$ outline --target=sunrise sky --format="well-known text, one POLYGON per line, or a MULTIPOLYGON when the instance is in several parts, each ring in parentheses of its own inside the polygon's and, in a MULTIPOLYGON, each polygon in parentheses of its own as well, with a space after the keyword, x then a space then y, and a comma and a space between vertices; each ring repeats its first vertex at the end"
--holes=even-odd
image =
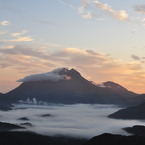
POLYGON ((14 0, 0 0, 0 78, 0 92, 6 93, 16 87, 21 83, 15 82, 27 75, 48 72, 56 68, 64 67, 77 69, 84 77, 97 83, 100 83, 106 81, 113 81, 122 85, 132 91, 139 93, 145 93, 145 0, 80 0, 14 0))

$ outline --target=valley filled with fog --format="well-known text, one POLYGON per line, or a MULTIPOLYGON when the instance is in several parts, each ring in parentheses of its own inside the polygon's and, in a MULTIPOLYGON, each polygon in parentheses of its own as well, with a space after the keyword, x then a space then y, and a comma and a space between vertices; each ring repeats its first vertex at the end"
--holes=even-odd
POLYGON ((26 130, 36 132, 40 134, 49 135, 61 135, 77 137, 81 137, 90 138, 94 136, 99 135, 103 133, 110 133, 127 135, 126 131, 121 130, 123 129, 121 128, 128 127, 135 125, 145 125, 145 122, 141 121, 133 120, 127 120, 113 119, 106 117, 109 115, 122 108, 120 108, 114 105, 104 105, 96 104, 92 105, 88 104, 84 104, 64 105, 56 105, 52 104, 48 105, 38 105, 24 104, 20 104, 18 105, 14 105, 13 110, 7 111, 0 111, 0 120, 5 122, 17 124, 28 123, 30 124, 26 127, 26 130))

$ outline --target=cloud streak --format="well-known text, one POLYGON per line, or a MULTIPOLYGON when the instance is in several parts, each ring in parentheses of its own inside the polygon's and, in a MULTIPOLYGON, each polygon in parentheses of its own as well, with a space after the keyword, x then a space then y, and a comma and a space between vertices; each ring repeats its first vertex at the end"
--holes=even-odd
POLYGON ((68 2, 67 2, 63 0, 57 0, 62 4, 64 4, 68 6, 76 11, 78 11, 78 12, 83 18, 88 19, 94 19, 98 21, 102 21, 104 20, 103 15, 109 15, 114 18, 120 21, 125 21, 129 19, 129 14, 124 10, 116 10, 111 7, 112 6, 106 3, 103 3, 98 0, 82 0, 81 4, 82 5, 78 7, 78 8, 74 6, 68 2))
POLYGON ((112 17, 121 21, 124 21, 129 19, 129 14, 124 10, 116 10, 112 8, 109 4, 105 3, 101 3, 100 1, 96 0, 91 1, 87 0, 83 0, 82 2, 82 6, 79 9, 80 14, 85 18, 87 19, 91 19, 93 18, 99 21, 103 20, 102 17, 102 15, 108 15, 108 14, 112 17), (99 12, 101 13, 100 17, 98 13, 99 12))
POLYGON ((9 26, 10 25, 10 21, 4 20, 5 21, 0 21, 0 25, 3 26, 9 26))
POLYGON ((34 41, 34 39, 29 36, 25 37, 21 37, 16 39, 6 40, 9 42, 27 42, 34 41))
POLYGON ((138 56, 133 54, 131 57, 135 60, 140 60, 140 57, 138 56))
POLYGON ((143 5, 136 5, 135 7, 135 11, 139 12, 137 13, 145 14, 145 4, 143 5))
POLYGON ((11 36, 16 37, 20 36, 28 32, 29 31, 23 30, 22 32, 16 33, 12 33, 11 36))
POLYGON ((0 31, 0 35, 3 35, 7 33, 7 31, 0 31))
POLYGON ((122 21, 127 20, 128 20, 128 13, 124 10, 115 10, 109 5, 105 3, 102 3, 96 0, 97 1, 94 1, 96 7, 100 9, 109 13, 112 17, 117 18, 117 19, 122 21))

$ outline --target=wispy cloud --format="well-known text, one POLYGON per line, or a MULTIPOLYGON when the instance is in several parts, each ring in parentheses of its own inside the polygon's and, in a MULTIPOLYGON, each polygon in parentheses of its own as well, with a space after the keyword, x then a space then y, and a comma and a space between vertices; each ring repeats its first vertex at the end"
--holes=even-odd
POLYGON ((145 14, 145 4, 143 5, 136 5, 135 7, 135 11, 136 11, 142 14, 145 14))
POLYGON ((130 56, 135 60, 140 60, 140 57, 136 55, 135 56, 134 54, 130 56))
POLYGON ((8 32, 6 31, 0 31, 0 35, 6 34, 8 32))
POLYGON ((85 18, 89 19, 94 18, 97 20, 102 20, 102 15, 107 15, 105 14, 109 15, 108 14, 114 18, 115 18, 121 21, 124 21, 129 19, 129 14, 124 10, 116 10, 112 8, 109 4, 100 2, 101 1, 95 0, 92 1, 88 0, 83 0, 82 3, 82 4, 79 9, 80 14, 85 18), (101 14, 101 16, 99 16, 98 11, 99 10, 101 14))
POLYGON ((6 36, 8 36, 4 38, 6 39, 1 39, 1 42, 5 43, 10 42, 26 42, 35 41, 33 40, 35 39, 30 36, 25 36, 24 33, 25 35, 28 31, 27 30, 23 30, 19 32, 14 32, 12 33, 7 30, 8 31, 2 31, 1 30, 0 35, 7 34, 6 36))
POLYGON ((102 3, 96 0, 97 1, 94 1, 96 7, 107 12, 113 17, 118 19, 119 20, 123 21, 128 19, 128 13, 124 10, 115 10, 109 5, 105 3, 102 3))
POLYGON ((42 69, 46 70, 46 68, 53 67, 54 67, 55 62, 51 61, 51 60, 48 55, 43 51, 45 50, 37 49, 33 49, 32 47, 22 46, 18 45, 20 46, 11 46, 1 47, 0 50, 0 56, 3 56, 1 57, 0 58, 0 67, 3 68, 13 68, 13 69, 18 71, 19 72, 31 72, 35 70, 35 72, 41 72, 42 69))
POLYGON ((66 5, 75 10, 76 10, 76 7, 71 4, 66 0, 57 0, 58 2, 64 5, 66 5))
POLYGON ((23 31, 15 33, 12 33, 11 36, 16 37, 20 36, 28 32, 27 30, 23 30, 23 31))
POLYGON ((143 64, 145 64, 145 57, 140 57, 136 55, 132 54, 131 57, 132 59, 139 62, 143 64))
MULTIPOLYGON (((136 71, 142 70, 142 67, 141 69, 140 64, 134 63, 124 63, 119 60, 113 58, 107 55, 99 53, 93 50, 82 50, 75 48, 67 48, 57 51, 54 52, 50 54, 50 53, 45 54, 44 50, 42 51, 38 49, 33 49, 30 47, 16 46, 16 47, 4 49, 0 48, 0 53, 4 53, 2 54, 10 57, 15 56, 12 58, 19 57, 17 56, 22 57, 22 61, 25 57, 26 58, 31 61, 32 60, 41 59, 41 62, 45 62, 43 63, 50 62, 54 62, 62 66, 70 66, 71 63, 73 67, 74 66, 84 66, 85 63, 85 67, 90 68, 97 69, 98 67, 101 72, 101 69, 103 73, 107 71, 104 70, 108 69, 107 73, 113 74, 115 73, 119 74, 122 73, 124 74, 129 72, 132 73, 136 71), (123 71, 119 71, 123 69, 125 71, 121 72, 123 71)), ((133 56, 135 60, 136 58, 137 60, 137 56, 133 56)))
POLYGON ((50 56, 49 55, 45 55, 44 52, 39 51, 39 49, 36 50, 30 47, 21 46, 19 45, 20 46, 15 46, 9 47, 9 46, 2 48, 0 48, 0 53, 11 55, 16 55, 14 56, 19 55, 27 57, 33 57, 46 59, 50 56))
POLYGON ((91 1, 90 3, 90 0, 82 0, 82 4, 81 5, 78 9, 79 15, 80 13, 82 17, 86 19, 94 19, 99 20, 99 18, 98 14, 96 14, 94 9, 94 5, 91 1))
POLYGON ((82 0, 81 5, 82 6, 77 7, 71 4, 65 0, 58 0, 60 3, 68 6, 78 12, 83 18, 88 19, 94 19, 98 21, 102 21, 104 20, 103 15, 109 15, 114 18, 119 20, 120 21, 124 21, 129 19, 129 15, 126 11, 122 9, 123 10, 116 10, 112 8, 112 6, 106 3, 103 3, 97 0, 82 0))
POLYGON ((82 16, 87 19, 92 19, 93 18, 93 14, 90 12, 88 12, 82 16))
MULTIPOLYGON (((0 48, 0 53, 4 56, 10 57, 15 56, 12 58, 14 58, 22 57, 22 61, 24 58, 28 58, 30 61, 35 59, 41 59, 41 62, 47 63, 46 62, 52 61, 62 66, 70 66, 71 63, 74 66, 84 66, 85 63, 85 67, 92 68, 90 67, 97 68, 109 68, 107 67, 117 68, 115 72, 119 69, 120 71, 120 66, 124 67, 125 65, 127 69, 136 68, 131 66, 138 66, 135 64, 125 64, 120 61, 109 56, 104 54, 98 53, 97 51, 91 50, 83 50, 76 48, 65 48, 61 50, 56 51, 52 53, 47 52, 47 54, 44 50, 38 49, 34 49, 30 47, 18 46, 12 46, 10 47, 4 48, 0 48)), ((6 59, 5 61, 7 61, 6 59)), ((132 69, 134 70, 136 69, 132 69)))
POLYGON ((0 21, 0 25, 3 26, 9 26, 11 22, 6 20, 2 21, 0 21))
POLYGON ((34 41, 34 39, 29 36, 25 37, 21 37, 16 39, 6 40, 8 42, 21 42, 34 41))
POLYGON ((135 4, 134 9, 139 15, 140 13, 141 17, 138 17, 137 21, 139 21, 140 25, 141 23, 144 28, 145 26, 145 17, 144 19, 145 11, 145 4, 140 4, 142 5, 136 5, 135 4))

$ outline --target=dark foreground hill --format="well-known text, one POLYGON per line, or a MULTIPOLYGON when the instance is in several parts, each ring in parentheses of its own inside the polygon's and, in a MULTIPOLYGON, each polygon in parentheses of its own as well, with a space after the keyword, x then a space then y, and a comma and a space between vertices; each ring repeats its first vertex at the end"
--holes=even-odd
POLYGON ((145 137, 143 136, 134 136, 136 135, 130 136, 126 136, 109 134, 107 133, 94 137, 91 139, 87 141, 87 139, 80 138, 76 138, 60 136, 45 136, 33 133, 34 132, 18 132, 14 131, 16 132, 0 132, 0 145, 144 145, 145 143, 145 137))
POLYGON ((145 103, 142 104, 137 106, 131 107, 125 108, 127 109, 122 109, 108 116, 111 118, 122 119, 143 119, 144 121, 145 117, 145 103))
POLYGON ((76 138, 64 136, 46 136, 34 133, 35 132, 22 131, 22 129, 26 129, 20 125, 22 124, 18 125, 5 122, 0 122, 0 145, 82 145, 88 140, 84 138, 76 138), (21 131, 13 131, 17 129, 21 129, 21 131))
POLYGON ((60 103, 64 104, 83 103, 90 103, 111 104, 115 104, 126 105, 133 101, 131 100, 138 94, 129 91, 121 86, 113 82, 105 83, 103 87, 98 87, 100 86, 95 85, 83 77, 82 77, 80 73, 74 69, 69 70, 65 68, 61 68, 63 69, 52 70, 54 71, 48 73, 35 75, 28 76, 20 80, 22 83, 20 86, 4 95, 5 97, 4 101, 7 103, 13 103, 21 101, 32 102, 36 103, 40 102, 45 101, 49 103, 60 103))
POLYGON ((141 136, 145 136, 145 126, 140 125, 136 125, 132 127, 127 127, 122 129, 129 133, 132 134, 141 136))
POLYGON ((0 132, 0 145, 83 145, 86 141, 86 139, 80 139, 69 137, 65 137, 61 136, 55 137, 39 135, 31 132, 0 132))
POLYGON ((141 136, 129 136, 115 135, 106 133, 95 137, 94 137, 91 139, 86 143, 83 145, 144 145, 145 143, 145 137, 141 136))
POLYGON ((0 122, 0 132, 9 131, 15 129, 23 129, 25 128, 18 125, 13 124, 4 122, 0 122))

